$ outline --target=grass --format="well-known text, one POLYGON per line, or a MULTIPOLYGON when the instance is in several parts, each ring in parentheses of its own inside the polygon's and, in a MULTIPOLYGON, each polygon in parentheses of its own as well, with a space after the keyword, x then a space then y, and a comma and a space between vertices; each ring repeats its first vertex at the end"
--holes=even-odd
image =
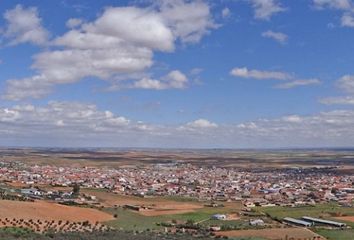
MULTIPOLYGON (((312 206, 298 207, 278 207, 258 208, 254 209, 257 211, 261 211, 265 213, 274 219, 281 220, 286 217, 300 218, 304 216, 318 217, 322 217, 329 220, 332 220, 346 223, 350 227, 354 228, 354 223, 346 221, 338 220, 334 219, 334 216, 339 215, 354 216, 354 207, 342 207, 333 202, 328 204, 324 204, 312 206)), ((329 240, 354 240, 354 229, 350 229, 340 230, 332 229, 314 228, 313 231, 325 237, 329 240)))
POLYGON ((239 238, 227 238, 230 240, 266 240, 268 239, 256 237, 241 237, 239 238))
POLYGON ((179 202, 198 202, 200 201, 196 198, 191 197, 179 196, 166 196, 164 197, 163 198, 163 199, 179 202))
POLYGON ((167 222, 174 220, 183 221, 192 220, 195 222, 206 220, 202 225, 206 227, 208 222, 211 225, 221 225, 226 224, 235 225, 239 225, 241 221, 220 221, 208 220, 213 214, 220 213, 227 213, 231 212, 231 209, 219 208, 203 208, 198 210, 194 212, 179 214, 170 215, 154 216, 144 216, 136 212, 130 210, 126 210, 121 208, 113 209, 115 208, 106 208, 103 210, 113 215, 117 213, 118 217, 117 220, 108 221, 107 224, 118 229, 121 228, 125 230, 136 230, 157 229, 161 229, 161 227, 157 225, 158 223, 167 222))
POLYGON ((329 240, 353 240, 354 236, 354 229, 338 230, 319 229, 316 229, 315 232, 325 237, 329 240))
POLYGON ((1 238, 5 236, 9 235, 13 236, 17 238, 29 236, 36 235, 32 230, 27 228, 13 227, 3 227, 5 228, 0 228, 0 238, 1 238))
POLYGON ((256 211, 264 212, 265 213, 274 219, 281 220, 286 217, 300 218, 304 216, 319 217, 332 217, 338 214, 346 215, 350 216, 354 216, 354 207, 349 208, 340 206, 335 203, 330 203, 328 204, 319 204, 314 206, 294 207, 273 207, 259 208, 255 208, 256 211))

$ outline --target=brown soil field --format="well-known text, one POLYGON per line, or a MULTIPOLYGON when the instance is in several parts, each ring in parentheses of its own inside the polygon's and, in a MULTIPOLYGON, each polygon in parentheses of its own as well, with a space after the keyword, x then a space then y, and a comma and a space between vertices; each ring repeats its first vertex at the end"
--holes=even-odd
POLYGON ((9 182, 5 184, 12 187, 20 188, 24 188, 29 186, 28 185, 24 183, 18 182, 9 182))
MULTIPOLYGON (((281 240, 290 239, 291 237, 295 239, 311 239, 314 237, 321 237, 317 234, 316 234, 308 229, 304 228, 273 228, 275 229, 271 229, 249 230, 242 230, 230 231, 218 232, 215 234, 219 236, 236 237, 262 237, 271 240, 281 240), (288 238, 285 237, 288 236, 288 238)), ((320 238, 318 239, 326 239, 322 237, 320 238)))
MULTIPOLYGON (((157 197, 145 198, 132 196, 128 196, 116 194, 100 190, 90 189, 81 189, 81 192, 87 194, 96 196, 99 201, 103 206, 108 207, 115 207, 127 205, 138 205, 147 207, 150 209, 137 212, 144 216, 154 216, 171 215, 188 213, 197 211, 205 207, 205 202, 191 201, 182 201, 174 200, 162 197, 157 197)), ((223 202, 224 207, 222 211, 229 211, 231 210, 236 211, 240 211, 242 208, 242 204, 239 202, 223 202)), ((238 219, 238 215, 237 218, 232 219, 238 219)))
POLYGON ((47 220, 57 220, 78 222, 81 221, 88 221, 92 223, 99 222, 109 221, 114 219, 114 217, 107 213, 105 213, 95 209, 83 208, 63 205, 42 201, 28 202, 14 201, 0 200, 0 219, 8 218, 11 219, 15 218, 20 219, 47 220))
POLYGON ((341 220, 350 222, 354 222, 354 216, 344 216, 342 217, 337 217, 334 219, 341 220))
POLYGON ((130 196, 124 196, 112 193, 101 191, 90 190, 86 189, 82 189, 81 192, 84 193, 94 195, 98 198, 101 204, 106 207, 111 207, 129 205, 142 205, 151 208, 150 210, 140 211, 138 212, 145 216, 157 216, 175 214, 181 214, 195 211, 204 207, 202 203, 196 202, 180 202, 166 199, 157 197, 149 198, 145 198, 130 196))

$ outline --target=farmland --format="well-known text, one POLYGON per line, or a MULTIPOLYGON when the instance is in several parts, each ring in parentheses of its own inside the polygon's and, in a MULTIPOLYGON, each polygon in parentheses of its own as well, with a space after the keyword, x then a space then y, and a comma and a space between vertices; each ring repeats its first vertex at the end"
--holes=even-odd
POLYGON ((335 203, 331 203, 327 204, 318 204, 313 206, 293 207, 276 207, 256 208, 255 211, 260 211, 265 213, 274 219, 281 220, 286 217, 301 218, 302 216, 321 217, 327 217, 332 218, 342 216, 354 216, 354 207, 342 207, 335 203))
MULTIPOLYGON (((280 220, 285 217, 300 218, 303 216, 307 216, 323 218, 325 219, 343 222, 352 228, 354 227, 353 219, 354 213, 354 207, 342 207, 334 203, 330 204, 319 204, 314 206, 300 207, 281 207, 257 208, 257 211, 261 211, 265 213, 269 216, 274 219, 280 220)), ((320 227, 312 228, 313 231, 329 240, 352 240, 354 233, 354 229, 328 229, 320 227)))
POLYGON ((29 219, 52 220, 75 221, 86 221, 94 222, 98 221, 100 222, 112 220, 113 218, 112 216, 106 213, 93 209, 68 206, 42 201, 28 202, 14 201, 0 200, 0 218, 16 218, 29 219))
POLYGON ((84 189, 82 192, 95 195, 99 200, 103 206, 107 207, 111 207, 129 205, 141 205, 149 207, 152 210, 140 212, 142 215, 151 216, 166 215, 184 213, 193 212, 203 207, 202 203, 195 201, 180 201, 182 200, 176 201, 176 199, 161 197, 145 198, 130 196, 124 196, 103 191, 98 191, 94 189, 84 189))
POLYGON ((332 231, 343 237, 352 233, 350 228, 340 231, 318 227, 307 229, 290 227, 282 222, 283 217, 300 218, 304 216, 320 217, 330 220, 342 221, 353 227, 352 217, 354 213, 352 205, 352 196, 351 153, 344 152, 296 151, 263 152, 241 151, 158 151, 114 151, 102 150, 92 151, 21 149, 4 151, 0 163, 0 221, 1 227, 30 228, 36 232, 45 233, 52 230, 57 233, 111 230, 142 232, 150 231, 165 232, 178 234, 187 232, 191 234, 207 236, 214 234, 243 239, 274 239, 274 235, 303 238, 321 235, 331 238, 332 231), (342 159, 340 165, 334 166, 333 158, 342 159), (269 161, 266 166, 257 163, 265 160, 269 161), (320 192, 317 187, 320 182, 320 192))
POLYGON ((112 149, 54 149, 0 149, 0 151, 5 158, 14 161, 24 161, 35 164, 45 164, 61 166, 90 166, 121 167, 128 167, 143 166, 157 164, 182 163, 188 163, 200 166, 211 166, 236 167, 246 169, 268 169, 292 167, 308 167, 331 166, 339 166, 343 172, 354 173, 354 159, 352 150, 321 149, 287 150, 264 150, 260 151, 254 150, 206 150, 180 149, 167 150, 169 149, 148 149, 144 150, 138 149, 123 149, 118 150, 112 149))
MULTIPOLYGON (((182 210, 176 210, 166 211, 164 209, 160 215, 161 203, 163 208, 167 206, 173 208, 172 201, 170 200, 156 198, 154 199, 140 199, 144 204, 148 204, 152 202, 156 202, 156 205, 159 206, 157 210, 137 211, 128 210, 118 207, 105 208, 102 210, 113 215, 118 215, 117 219, 107 222, 112 227, 134 230, 157 229, 161 229, 160 223, 170 222, 175 220, 185 222, 189 220, 194 222, 207 221, 214 214, 221 213, 225 214, 238 212, 241 208, 240 203, 231 203, 227 204, 223 207, 212 208, 203 206, 202 203, 189 202, 174 202, 175 206, 173 209, 179 209, 183 206, 189 206, 189 204, 199 206, 192 211, 186 213, 182 210), (162 205, 167 202, 169 205, 162 205)), ((219 224, 229 224, 240 225, 239 221, 232 220, 228 221, 216 222, 219 224)), ((122 199, 122 196, 117 197, 122 199)), ((207 222, 203 223, 207 225, 207 222)), ((210 222, 211 225, 214 222, 210 222)))
MULTIPOLYGON (((222 232, 218 232, 217 234, 218 236, 237 237, 259 237, 271 240, 290 239, 290 238, 299 239, 312 239, 315 237, 320 237, 319 235, 314 233, 308 229, 304 228, 275 228, 273 229, 249 230, 228 231, 222 232)), ((324 238, 319 238, 322 239, 324 238)))
POLYGON ((325 237, 329 240, 352 240, 354 235, 354 231, 353 229, 343 230, 337 230, 321 229, 317 229, 316 232, 321 235, 325 237))

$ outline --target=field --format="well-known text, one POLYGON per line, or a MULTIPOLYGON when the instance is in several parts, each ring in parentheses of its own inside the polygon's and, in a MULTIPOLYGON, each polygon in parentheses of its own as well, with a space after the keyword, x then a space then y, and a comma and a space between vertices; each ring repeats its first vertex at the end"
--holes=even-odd
POLYGON ((46 220, 50 221, 53 220, 72 221, 76 222, 81 221, 88 221, 92 223, 108 221, 114 219, 112 215, 93 209, 68 206, 42 201, 28 202, 14 201, 0 200, 0 219, 4 219, 7 218, 12 219, 14 218, 19 219, 23 219, 30 220, 28 219, 39 220, 46 220))
MULTIPOLYGON (((255 210, 261 211, 273 218, 280 220, 286 217, 301 218, 302 216, 321 217, 325 218, 325 219, 343 222, 352 228, 354 227, 354 207, 341 207, 334 203, 332 204, 327 204, 317 205, 312 207, 308 206, 304 207, 280 207, 258 208, 255 210)), ((353 240, 354 233, 354 229, 337 230, 333 229, 315 228, 313 230, 320 235, 325 237, 329 240, 353 240)))
POLYGON ((292 150, 265 150, 261 151, 253 150, 208 150, 176 149, 172 150, 152 149, 91 149, 20 149, 2 148, 0 152, 6 161, 22 161, 35 164, 43 164, 67 166, 93 166, 118 167, 145 166, 149 164, 170 163, 189 163, 194 165, 228 167, 235 167, 247 169, 269 169, 289 167, 308 167, 333 166, 340 167, 336 170, 348 173, 354 173, 354 154, 352 149, 338 151, 334 149, 292 150))
POLYGON ((161 197, 145 198, 130 196, 123 196, 116 194, 103 191, 98 191, 94 189, 83 189, 82 191, 83 193, 95 195, 103 206, 110 208, 127 205, 138 205, 148 207, 151 209, 147 210, 138 212, 145 216, 155 216, 176 214, 180 214, 185 213, 194 212, 199 209, 203 208, 203 204, 196 201, 179 201, 171 199, 161 197))
MULTIPOLYGON (((152 198, 143 198, 127 196, 122 196, 103 192, 96 194, 93 189, 88 192, 97 196, 101 200, 102 198, 106 206, 103 210, 104 211, 112 215, 118 215, 117 219, 108 222, 109 225, 118 228, 122 228, 126 230, 131 230, 160 229, 159 223, 167 222, 171 222, 172 220, 183 221, 191 220, 195 222, 208 222, 211 216, 216 213, 229 214, 233 214, 233 219, 236 219, 235 213, 241 210, 242 207, 240 202, 224 203, 224 207, 219 207, 215 208, 209 207, 205 207, 204 203, 193 200, 185 199, 160 197, 152 198), (153 210, 141 211, 136 211, 124 209, 121 206, 125 204, 137 204, 147 206, 153 206, 153 210)), ((229 221, 219 221, 219 224, 240 224, 240 220, 231 220, 229 221)))
POLYGON ((275 228, 271 229, 251 230, 226 231, 224 232, 219 232, 215 235, 221 236, 234 237, 260 237, 271 240, 277 240, 293 238, 296 239, 313 239, 313 237, 318 237, 319 235, 314 233, 308 229, 304 228, 275 228))
MULTIPOLYGON (((353 236, 353 230, 349 229, 339 231, 314 228, 315 233, 310 230, 301 228, 281 228, 282 224, 272 219, 281 221, 285 217, 301 218, 303 216, 321 217, 345 222, 350 226, 354 227, 354 208, 346 208, 333 204, 324 204, 311 207, 283 207, 255 208, 256 211, 263 212, 271 218, 264 218, 267 225, 274 228, 259 229, 251 228, 249 224, 250 217, 238 216, 243 207, 240 202, 219 202, 223 207, 206 207, 205 204, 211 202, 202 202, 191 198, 169 197, 139 197, 118 195, 102 189, 87 189, 81 188, 80 193, 96 196, 99 203, 86 208, 72 207, 42 201, 30 202, 0 201, 0 220, 7 218, 7 225, 0 221, 0 226, 15 225, 16 227, 23 226, 19 219, 28 219, 41 220, 46 227, 62 225, 62 221, 71 221, 74 225, 74 229, 84 229, 83 222, 88 221, 92 223, 98 221, 117 229, 130 230, 163 230, 164 226, 173 224, 198 223, 198 227, 205 229, 211 226, 220 226, 223 230, 232 229, 242 229, 237 231, 224 231, 217 234, 242 239, 285 239, 286 235, 300 239, 310 238, 319 234, 329 239, 346 240, 353 236), (225 214, 233 217, 225 221, 210 220, 210 217, 215 214, 225 214), (138 205, 147 209, 139 211, 125 209, 124 205, 138 205)), ((276 151, 192 150, 102 150, 24 149, 0 149, 4 161, 22 161, 27 163, 69 166, 76 167, 88 166, 114 168, 126 168, 135 167, 139 169, 144 169, 150 164, 165 164, 186 163, 201 166, 236 167, 240 169, 256 171, 264 171, 282 168, 295 167, 329 167, 317 171, 334 172, 339 174, 353 172, 354 166, 354 151, 316 150, 290 151, 292 150, 276 151)), ((42 189, 52 188, 68 191, 72 189, 47 186, 38 186, 42 189)), ((12 188, 21 188, 26 186, 18 183, 11 183, 12 188)))
POLYGON ((325 237, 329 240, 353 240, 354 232, 354 230, 353 229, 339 230, 317 229, 315 232, 325 237))
MULTIPOLYGON (((224 213, 231 212, 231 209, 217 208, 202 208, 197 211, 188 213, 176 214, 163 215, 155 216, 145 216, 138 212, 127 210, 120 208, 114 209, 110 208, 109 210, 108 208, 103 211, 113 214, 118 214, 118 219, 108 222, 109 225, 118 228, 122 228, 126 230, 133 230, 158 229, 162 228, 157 224, 165 222, 171 222, 172 220, 181 221, 185 222, 189 220, 197 222, 205 221, 205 224, 210 219, 211 215, 218 213, 224 213)), ((231 220, 229 221, 215 221, 210 223, 226 224, 237 225, 243 224, 238 220, 231 220)))
POLYGON ((300 218, 303 216, 319 217, 328 218, 333 218, 343 216, 354 216, 354 207, 342 207, 334 203, 328 204, 318 204, 314 206, 294 207, 277 207, 255 208, 256 212, 257 211, 263 212, 275 219, 281 220, 286 217, 300 218))
POLYGON ((348 222, 353 222, 354 224, 354 216, 344 216, 342 217, 336 217, 335 219, 348 222))

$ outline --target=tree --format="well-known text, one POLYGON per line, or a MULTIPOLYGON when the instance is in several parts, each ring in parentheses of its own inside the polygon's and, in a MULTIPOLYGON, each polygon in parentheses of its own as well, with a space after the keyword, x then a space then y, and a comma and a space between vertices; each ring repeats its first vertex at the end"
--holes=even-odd
POLYGON ((191 226, 193 226, 195 223, 195 221, 191 219, 188 219, 186 223, 186 225, 191 226))
POLYGON ((73 185, 73 189, 72 192, 74 197, 75 197, 79 196, 80 192, 80 185, 76 183, 73 185))

